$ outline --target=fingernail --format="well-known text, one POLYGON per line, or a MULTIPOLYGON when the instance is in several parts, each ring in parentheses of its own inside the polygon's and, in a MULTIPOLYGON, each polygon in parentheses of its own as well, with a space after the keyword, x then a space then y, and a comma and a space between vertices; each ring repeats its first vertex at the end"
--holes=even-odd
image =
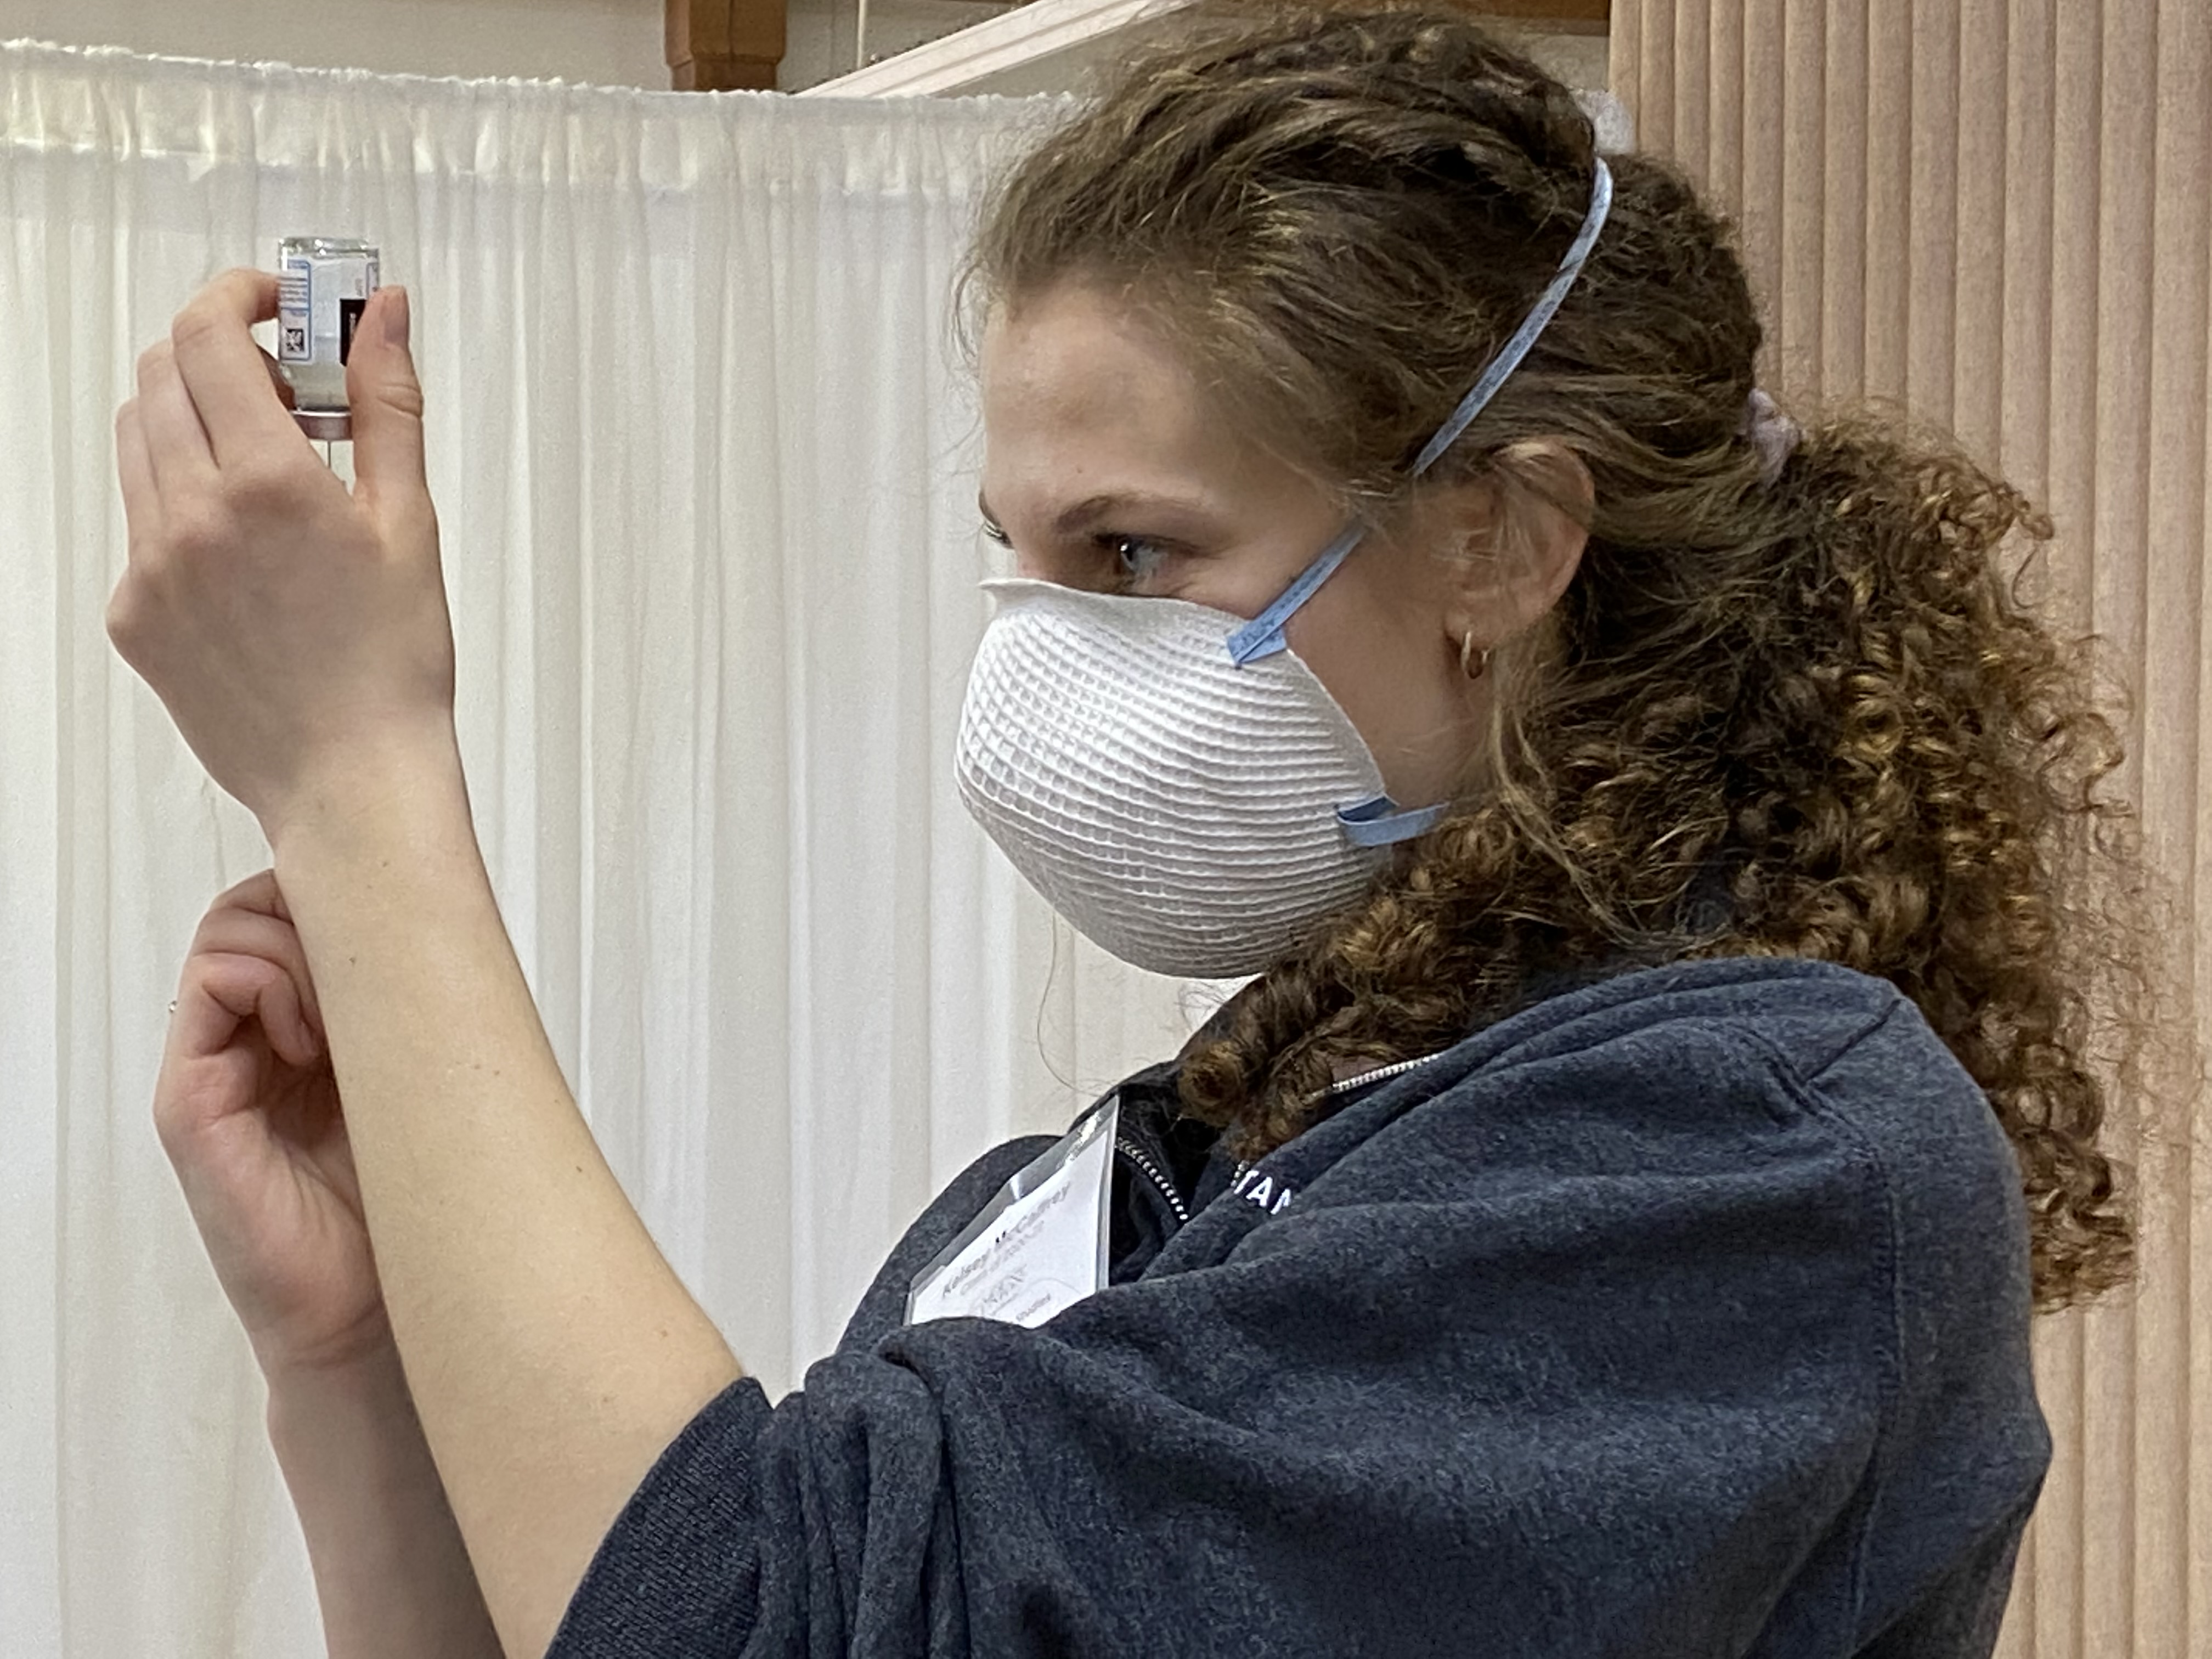
POLYGON ((410 313, 407 291, 402 287, 396 286, 382 290, 395 297, 386 302, 382 311, 383 337, 386 344, 404 348, 408 344, 410 328, 410 313))

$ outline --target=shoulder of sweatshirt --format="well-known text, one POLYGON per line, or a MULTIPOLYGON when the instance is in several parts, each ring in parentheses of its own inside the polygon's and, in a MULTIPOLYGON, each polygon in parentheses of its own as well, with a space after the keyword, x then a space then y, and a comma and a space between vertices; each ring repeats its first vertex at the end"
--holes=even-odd
POLYGON ((1886 981, 1824 962, 1734 957, 1624 972, 1528 1006, 1386 1084, 1262 1160, 1309 1185, 1328 1170, 1372 1176, 1408 1142, 1422 1142, 1419 1162, 1438 1177, 1437 1134, 1463 1152, 1463 1172, 1494 1181, 1503 1163, 1561 1173, 1644 1170, 1656 1175, 1814 1148, 1864 1166, 1893 1204, 1969 1205, 1980 1220, 2019 1206, 2016 1164, 1984 1093, 1911 1001, 1886 981))
MULTIPOLYGON (((1303 1208, 1465 1201, 1484 1206, 1611 1182, 1622 1205, 1699 1190, 1701 1176, 1735 1177, 1749 1166, 1847 1165, 1860 1222, 1888 1236, 1880 1253, 1935 1251, 1945 1238, 1964 1241, 1980 1275, 2005 1280, 2025 1273, 2026 1223, 2013 1154, 1980 1090, 1909 1000, 1886 981, 1826 963, 1779 957, 1724 957, 1621 972, 1530 1005, 1359 1097, 1243 1172, 1231 1189, 1166 1245, 1147 1279, 1217 1262, 1247 1243, 1254 1222, 1303 1208)), ((1030 1135, 989 1149, 947 1186, 902 1237, 857 1310, 840 1348, 862 1351, 900 1325, 910 1279, 1050 1138, 1030 1135)), ((1929 1285, 1937 1299, 1960 1285, 1929 1285)))

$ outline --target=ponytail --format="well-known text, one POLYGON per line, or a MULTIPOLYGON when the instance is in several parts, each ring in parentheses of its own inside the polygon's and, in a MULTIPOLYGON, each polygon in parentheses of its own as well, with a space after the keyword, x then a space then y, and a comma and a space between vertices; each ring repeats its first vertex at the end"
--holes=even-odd
POLYGON ((2122 1066, 2093 1064, 2092 1004, 2112 1012, 2102 1034, 2125 1051, 2142 945, 2128 815, 2102 788, 2121 758, 2114 728, 2091 694, 2083 662, 2014 592, 2021 567, 2040 556, 2051 526, 2021 495, 1946 444, 1918 442, 1876 421, 1852 418, 1804 431, 1770 480, 1765 453, 1746 457, 1756 534, 1735 551, 1676 558, 1691 571, 1679 587, 1628 579, 1650 556, 1595 542, 1458 813, 1403 857, 1356 911, 1250 988, 1182 1072, 1186 1109, 1226 1127, 1246 1158, 1289 1138, 1339 1070, 1434 1051, 1509 1011, 1545 981, 1626 963, 1749 954, 1823 959, 1887 979, 1914 1003, 1978 1084, 2014 1148, 2031 1214, 2033 1279, 2039 1304, 2056 1308, 2120 1284, 2130 1272, 2133 1231, 2098 1135, 2122 1066))

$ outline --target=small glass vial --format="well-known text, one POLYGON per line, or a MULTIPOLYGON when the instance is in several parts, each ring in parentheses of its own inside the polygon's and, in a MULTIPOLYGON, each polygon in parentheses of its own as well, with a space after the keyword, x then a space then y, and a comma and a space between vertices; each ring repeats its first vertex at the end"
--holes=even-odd
POLYGON ((351 437, 344 369, 356 330, 368 299, 379 286, 379 249, 358 237, 296 236, 281 240, 277 253, 279 290, 276 325, 277 362, 294 391, 295 421, 309 438, 327 443, 351 437))

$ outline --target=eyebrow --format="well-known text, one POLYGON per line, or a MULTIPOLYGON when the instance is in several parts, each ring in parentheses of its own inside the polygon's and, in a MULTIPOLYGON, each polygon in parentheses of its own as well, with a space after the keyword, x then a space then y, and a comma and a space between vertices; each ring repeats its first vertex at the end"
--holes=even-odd
MULTIPOLYGON (((1199 517, 1206 514, 1204 504, 1193 499, 1138 491, 1111 491, 1091 495, 1061 510, 1052 526, 1054 535, 1063 538, 1074 536, 1124 512, 1166 510, 1199 517)), ((985 497, 978 492, 978 511, 988 523, 1004 528, 985 497)))

